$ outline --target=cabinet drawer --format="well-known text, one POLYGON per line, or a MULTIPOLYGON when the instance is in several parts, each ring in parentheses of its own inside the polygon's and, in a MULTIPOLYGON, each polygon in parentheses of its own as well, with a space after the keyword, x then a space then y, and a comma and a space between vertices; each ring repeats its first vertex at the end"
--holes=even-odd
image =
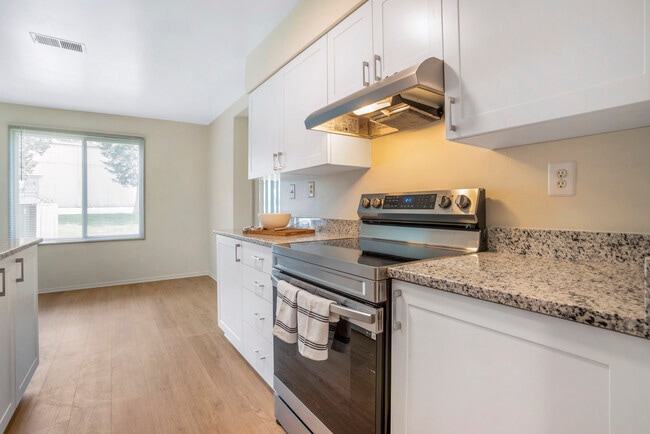
POLYGON ((258 334, 255 330, 245 323, 244 326, 244 356, 249 363, 267 383, 272 388, 273 370, 273 348, 271 343, 258 334))
POLYGON ((244 321, 256 331, 261 334, 264 339, 272 341, 273 317, 272 304, 264 299, 256 295, 252 292, 248 290, 243 290, 243 305, 244 321))
POLYGON ((242 268, 242 285, 257 295, 271 303, 272 303, 273 292, 272 283, 270 275, 249 266, 243 265, 242 268))
POLYGON ((244 242, 242 246, 242 263, 256 269, 264 272, 270 275, 272 266, 271 261, 271 249, 268 247, 262 246, 255 244, 244 242))

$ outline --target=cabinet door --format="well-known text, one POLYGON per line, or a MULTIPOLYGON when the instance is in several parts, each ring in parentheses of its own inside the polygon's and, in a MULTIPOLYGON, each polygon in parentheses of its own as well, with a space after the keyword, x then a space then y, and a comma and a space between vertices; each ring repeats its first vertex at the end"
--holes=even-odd
POLYGON ((650 124, 650 67, 649 20, 650 0, 615 2, 605 0, 587 0, 528 2, 465 0, 443 0, 444 44, 447 138, 490 148, 505 147, 641 126, 650 124), (448 97, 453 97, 456 101, 451 105, 448 97))
POLYGON ((11 257, 0 262, 0 305, 0 432, 4 432, 15 410, 15 382, 14 359, 14 329, 13 325, 14 317, 12 306, 12 300, 15 290, 15 282, 13 258, 11 257))
POLYGON ((534 434, 557 433, 619 433, 646 432, 650 422, 647 406, 650 399, 650 341, 564 320, 402 282, 393 282, 395 320, 402 326, 392 332, 391 403, 392 432, 408 433, 431 432, 442 433, 525 433, 534 434))
POLYGON ((283 107, 283 82, 279 74, 275 74, 251 93, 249 100, 249 163, 248 178, 252 179, 272 174, 279 162, 273 156, 282 151, 283 107))
POLYGON ((39 363, 38 314, 37 252, 37 247, 33 246, 14 255, 16 266, 15 279, 17 283, 16 287, 15 308, 15 360, 16 382, 16 402, 20 401, 39 363))
POLYGON ((372 66, 373 60, 372 33, 372 7, 371 2, 367 2, 327 33, 328 48, 328 102, 334 102, 370 84, 373 76, 372 66))
POLYGON ((241 242, 227 237, 217 236, 217 261, 218 321, 219 327, 223 330, 226 337, 235 347, 238 351, 242 352, 243 298, 241 283, 241 268, 240 266, 241 242))
POLYGON ((443 60, 442 33, 442 19, 441 0, 373 0, 373 43, 374 53, 379 57, 374 59, 373 71, 375 80, 381 79, 414 65, 430 57, 436 57, 443 60))
POLYGON ((284 155, 286 159, 286 172, 327 163, 328 156, 327 149, 327 133, 305 129, 304 119, 315 110, 327 105, 327 42, 325 36, 305 50, 281 71, 284 83, 284 155))

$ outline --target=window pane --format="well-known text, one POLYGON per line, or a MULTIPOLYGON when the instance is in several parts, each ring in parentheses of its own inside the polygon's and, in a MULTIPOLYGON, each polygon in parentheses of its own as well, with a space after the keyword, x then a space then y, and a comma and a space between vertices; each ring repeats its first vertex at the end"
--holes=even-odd
POLYGON ((138 235, 140 231, 140 197, 138 193, 141 165, 140 146, 129 144, 91 141, 87 141, 88 187, 88 236, 138 235))
POLYGON ((28 133, 22 134, 18 155, 20 160, 18 185, 19 191, 16 225, 18 236, 50 238, 80 238, 82 234, 81 216, 82 196, 82 174, 81 170, 82 152, 82 141, 78 139, 69 139, 58 137, 46 137, 28 133))
POLYGON ((10 127, 9 191, 10 195, 10 237, 40 237, 46 241, 78 241, 103 239, 140 238, 144 236, 143 193, 144 141, 140 138, 79 133, 16 127, 10 127))

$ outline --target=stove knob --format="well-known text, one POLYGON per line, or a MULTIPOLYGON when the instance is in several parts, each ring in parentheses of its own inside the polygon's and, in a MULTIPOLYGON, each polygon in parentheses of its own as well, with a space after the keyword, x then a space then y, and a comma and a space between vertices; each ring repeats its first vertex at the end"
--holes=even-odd
POLYGON ((466 196, 464 195, 460 195, 456 198, 455 202, 457 206, 461 209, 464 209, 469 207, 471 203, 471 200, 466 196))
POLYGON ((372 199, 372 207, 376 208, 380 208, 382 205, 382 199, 378 197, 376 197, 372 199))
POLYGON ((370 199, 366 198, 363 198, 361 204, 362 207, 365 208, 369 208, 371 204, 371 203, 370 199))
POLYGON ((440 208, 448 208, 451 204, 452 203, 451 199, 447 196, 441 196, 439 201, 438 204, 440 208))

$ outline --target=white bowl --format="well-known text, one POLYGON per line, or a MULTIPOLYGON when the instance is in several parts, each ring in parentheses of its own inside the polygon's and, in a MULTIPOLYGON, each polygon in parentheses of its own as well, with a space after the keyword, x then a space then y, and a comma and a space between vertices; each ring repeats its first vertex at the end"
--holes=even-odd
POLYGON ((260 223, 264 229, 274 229, 286 227, 290 221, 291 215, 290 213, 275 213, 271 214, 259 213, 258 215, 260 223))

